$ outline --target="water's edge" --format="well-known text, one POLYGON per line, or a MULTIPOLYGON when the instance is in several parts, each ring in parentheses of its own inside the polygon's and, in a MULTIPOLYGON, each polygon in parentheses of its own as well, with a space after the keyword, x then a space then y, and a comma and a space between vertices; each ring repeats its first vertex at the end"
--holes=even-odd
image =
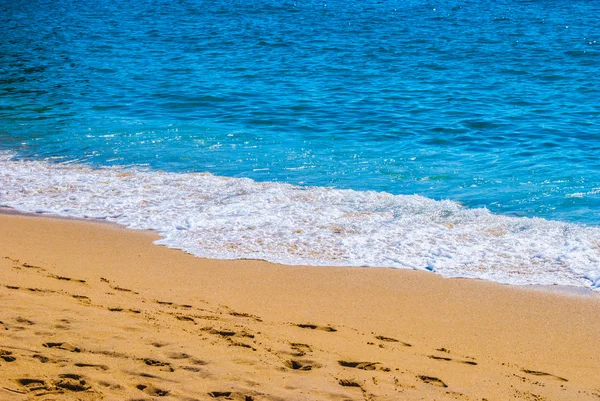
MULTIPOLYGON (((521 285, 501 283, 488 281, 496 285, 507 286, 520 291, 531 291, 555 294, 561 296, 594 299, 600 300, 600 292, 584 287, 556 285, 521 285)), ((127 230, 138 231, 146 231, 154 234, 160 236, 159 232, 155 230, 138 230, 130 229, 119 224, 100 219, 80 218, 42 213, 25 212, 10 207, 0 206, 0 215, 5 215, 20 216, 32 218, 40 218, 56 220, 63 220, 72 221, 85 224, 89 223, 107 225, 127 230)), ((346 266, 324 266, 324 268, 331 267, 340 267, 358 269, 395 269, 391 267, 368 267, 346 266)), ((446 277, 438 275, 444 279, 449 280, 470 280, 487 281, 481 279, 473 278, 451 277, 446 277)), ((153 243, 158 246, 165 246, 191 255, 197 257, 197 256, 183 250, 166 245, 153 243)), ((266 260, 257 259, 266 263, 279 264, 266 260)), ((295 265, 284 265, 293 268, 295 265)), ((422 272, 425 273, 436 274, 431 272, 422 272)), ((240 260, 248 260, 246 259, 237 259, 240 260)))
POLYGON ((600 286, 600 228, 534 218, 518 218, 492 214, 486 209, 470 209, 450 201, 437 201, 420 196, 395 195, 370 191, 358 191, 257 182, 247 179, 220 177, 205 173, 169 173, 129 168, 111 168, 95 169, 82 165, 68 165, 37 161, 13 161, 10 154, 0 154, 0 205, 22 211, 113 222, 129 228, 155 230, 162 238, 156 243, 185 251, 200 257, 218 259, 257 259, 290 265, 389 267, 434 271, 445 277, 477 278, 508 284, 558 285, 594 288, 600 286))

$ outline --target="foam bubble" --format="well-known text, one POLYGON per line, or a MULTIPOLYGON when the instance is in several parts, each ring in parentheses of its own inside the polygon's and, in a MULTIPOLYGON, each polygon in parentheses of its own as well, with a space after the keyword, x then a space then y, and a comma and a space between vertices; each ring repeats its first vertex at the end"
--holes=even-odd
POLYGON ((342 190, 319 187, 302 187, 278 183, 263 183, 245 179, 220 177, 204 173, 169 173, 133 168, 115 167, 96 169, 83 165, 17 160, 10 153, 0 152, 0 205, 28 212, 39 212, 83 218, 106 219, 134 229, 156 229, 162 237, 157 243, 208 258, 253 258, 288 264, 391 267, 430 270, 449 277, 472 277, 513 284, 552 284, 599 287, 600 229, 536 218, 518 218, 492 214, 486 209, 469 209, 451 201, 436 201, 422 196, 393 195, 381 192, 342 190))

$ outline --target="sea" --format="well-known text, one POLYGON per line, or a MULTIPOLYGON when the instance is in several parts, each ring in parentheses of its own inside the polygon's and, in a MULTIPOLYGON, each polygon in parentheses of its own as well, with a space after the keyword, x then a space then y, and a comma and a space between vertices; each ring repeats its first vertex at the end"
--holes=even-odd
POLYGON ((600 2, 587 0, 357 0, 353 1, 325 0, 94 0, 0 0, 0 206, 42 214, 106 220, 134 229, 157 231, 161 237, 157 243, 206 258, 259 259, 292 265, 391 267, 433 271, 443 276, 475 278, 516 285, 561 285, 600 289, 600 2))

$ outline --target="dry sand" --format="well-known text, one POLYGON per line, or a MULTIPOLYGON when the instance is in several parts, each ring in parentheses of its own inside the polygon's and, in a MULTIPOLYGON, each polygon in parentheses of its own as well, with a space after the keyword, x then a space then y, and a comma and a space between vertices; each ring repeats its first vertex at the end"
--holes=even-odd
POLYGON ((429 273, 389 269, 283 266, 257 261, 205 260, 152 244, 155 233, 129 231, 106 224, 0 214, 0 400, 140 400, 144 399, 203 400, 515 400, 600 400, 600 298, 597 294, 577 295, 511 287, 474 280, 444 279, 429 273))

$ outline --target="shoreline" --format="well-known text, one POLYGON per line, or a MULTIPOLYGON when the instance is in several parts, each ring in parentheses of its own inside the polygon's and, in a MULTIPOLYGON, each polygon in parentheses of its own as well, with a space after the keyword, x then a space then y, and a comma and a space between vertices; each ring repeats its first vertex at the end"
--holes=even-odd
POLYGON ((373 266, 430 270, 447 277, 469 277, 519 285, 537 284, 594 287, 600 283, 598 271, 600 228, 544 219, 498 215, 484 208, 468 208, 450 200, 439 200, 417 195, 395 195, 383 192, 347 190, 323 187, 300 187, 283 183, 254 181, 250 179, 216 176, 209 173, 172 173, 123 167, 95 168, 82 164, 54 164, 45 160, 13 161, 7 158, 0 174, 3 185, 3 205, 29 212, 102 219, 137 229, 154 229, 161 233, 160 243, 204 258, 225 259, 243 258, 264 260, 290 265, 316 265, 373 266))
POLYGON ((598 400, 600 393, 597 379, 600 363, 593 352, 600 330, 600 298, 499 284, 473 279, 450 279, 428 272, 396 269, 298 266, 287 266, 252 260, 208 260, 154 244, 156 233, 126 229, 109 223, 0 213, 0 270, 0 320, 2 324, 0 393, 5 400, 23 400, 49 393, 60 399, 119 399, 162 396, 166 399, 228 399, 245 400, 314 399, 446 399, 450 400, 557 399, 598 400))
MULTIPOLYGON (((422 272, 426 274, 432 274, 444 279, 457 280, 471 280, 492 283, 496 285, 512 287, 527 291, 538 291, 554 293, 573 296, 592 297, 597 297, 600 301, 600 291, 594 291, 592 288, 580 286, 572 286, 555 284, 551 285, 535 284, 529 284, 523 285, 498 282, 480 278, 464 277, 447 277, 432 271, 393 267, 369 266, 326 266, 316 265, 311 267, 329 268, 368 269, 388 269, 414 271, 422 272)), ((84 223, 103 224, 109 225, 119 229, 136 232, 150 233, 156 237, 154 241, 163 239, 157 230, 146 230, 132 229, 123 226, 115 222, 108 221, 101 219, 88 218, 88 219, 43 213, 24 212, 10 207, 0 206, 0 216, 5 215, 13 215, 36 218, 41 218, 72 221, 84 223)), ((262 259, 224 259, 202 258, 178 248, 173 248, 163 244, 153 244, 159 246, 185 253, 202 260, 216 260, 251 261, 292 267, 304 265, 290 265, 273 262, 262 259)))

